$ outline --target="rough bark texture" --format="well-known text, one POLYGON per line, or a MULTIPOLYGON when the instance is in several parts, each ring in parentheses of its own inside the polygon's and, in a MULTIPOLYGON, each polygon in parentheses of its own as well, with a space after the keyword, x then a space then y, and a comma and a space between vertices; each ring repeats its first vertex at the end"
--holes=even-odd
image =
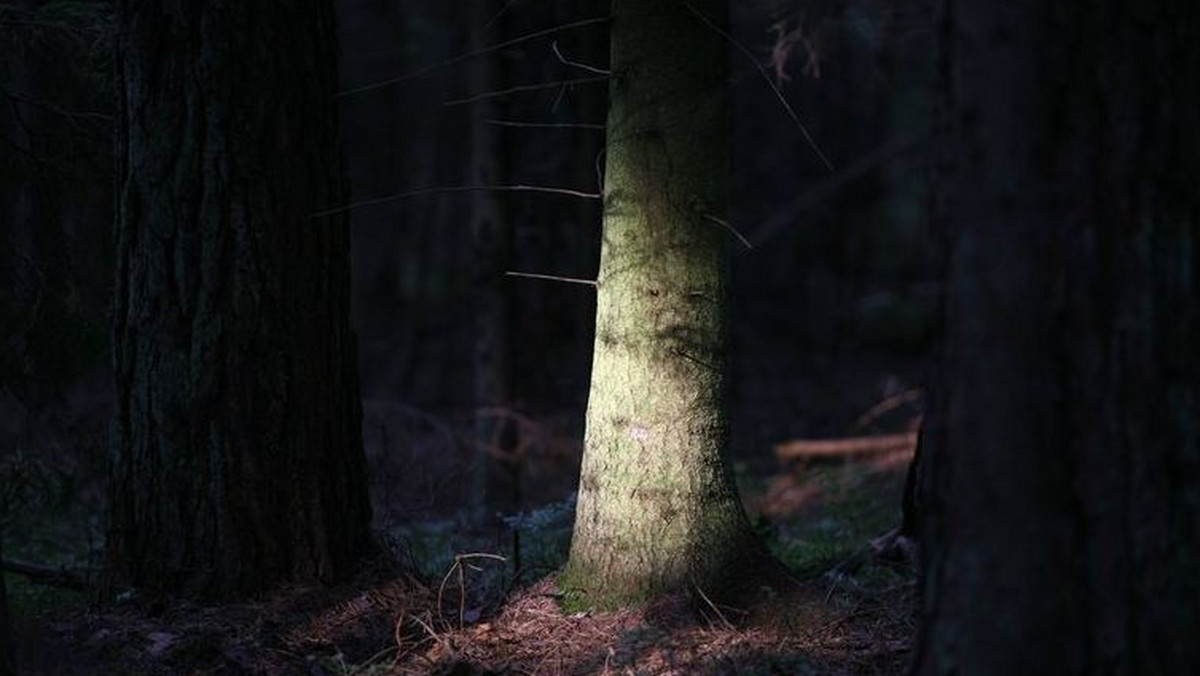
POLYGON ((336 139, 334 24, 329 0, 252 3, 233 1, 151 3, 129 0, 121 3, 118 266, 113 338, 118 397, 109 542, 111 567, 118 579, 155 593, 218 595, 256 590, 282 580, 327 580, 349 572, 368 541, 368 517, 354 336, 349 321, 349 244, 343 216, 313 216, 346 200, 336 139))
POLYGON ((943 144, 951 150, 939 173, 938 214, 950 242, 946 345, 922 463, 923 623, 916 663, 917 674, 1200 674, 1200 576, 1200 254, 1200 5, 1172 0, 1072 2, 949 0, 942 5, 943 144))
MULTIPOLYGON (((728 252, 729 234, 708 216, 723 217, 726 201, 727 155, 726 46, 719 34, 674 0, 614 0, 612 11, 610 100, 604 222, 593 367, 578 507, 569 562, 560 584, 582 606, 612 607, 694 584, 713 594, 729 584, 739 564, 760 552, 751 535, 724 457, 728 433, 724 406, 728 252)), ((723 23, 724 2, 709 0, 690 4, 711 21, 723 23)))

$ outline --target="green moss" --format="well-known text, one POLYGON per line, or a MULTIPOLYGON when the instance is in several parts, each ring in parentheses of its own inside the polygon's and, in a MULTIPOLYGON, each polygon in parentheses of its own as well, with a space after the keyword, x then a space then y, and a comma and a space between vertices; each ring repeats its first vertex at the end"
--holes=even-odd
POLYGON ((559 609, 568 614, 593 611, 600 612, 610 612, 625 608, 637 607, 650 601, 657 595, 654 589, 634 584, 615 585, 611 584, 602 584, 603 574, 598 571, 585 571, 576 566, 568 564, 556 579, 556 585, 561 595, 558 600, 559 609))
POLYGON ((797 517, 793 523, 774 524, 767 541, 770 551, 798 575, 807 576, 821 573, 851 557, 871 540, 893 528, 899 523, 903 473, 888 475, 876 473, 858 463, 814 469, 808 480, 817 484, 823 499, 819 505, 797 517))

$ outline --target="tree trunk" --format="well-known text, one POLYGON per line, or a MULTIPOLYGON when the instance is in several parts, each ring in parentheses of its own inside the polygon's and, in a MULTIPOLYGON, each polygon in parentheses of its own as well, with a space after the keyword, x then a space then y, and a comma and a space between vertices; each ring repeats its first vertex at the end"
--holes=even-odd
MULTIPOLYGON (((728 434, 724 397, 729 233, 710 218, 723 216, 726 203, 728 120, 725 44, 720 34, 675 0, 613 0, 610 99, 604 222, 593 367, 578 507, 569 562, 561 580, 562 587, 581 607, 615 607, 695 584, 711 595, 728 589, 740 566, 762 553, 748 526, 724 455, 728 434)), ((707 0, 690 4, 710 21, 724 23, 723 1, 707 0)))
MULTIPOLYGON (((15 656, 13 631, 8 606, 5 574, 0 570, 0 676, 13 676, 15 672, 15 656)), ((3 561, 4 553, 3 543, 4 535, 3 525, 7 515, 0 511, 0 561, 3 561)))
POLYGON ((114 350, 118 405, 109 541, 110 567, 117 580, 157 593, 215 596, 254 591, 284 580, 329 580, 349 572, 367 544, 369 517, 354 336, 349 319, 349 241, 344 215, 314 215, 347 200, 336 139, 333 5, 326 0, 265 4, 226 1, 149 3, 127 0, 121 4, 118 247, 114 350))
POLYGON ((1200 149, 1196 124, 1200 111, 1200 5, 1164 0, 1105 0, 1093 3, 953 0, 942 6, 943 145, 950 151, 939 172, 937 216, 949 239, 946 345, 922 463, 922 628, 915 674, 1200 674, 1200 576, 1200 275, 1200 149))
MULTIPOLYGON (((511 422, 508 417, 496 414, 511 405, 512 391, 510 337, 510 301, 505 273, 510 267, 513 254, 513 235, 502 192, 481 189, 473 194, 470 213, 475 337, 474 342, 474 398, 477 409, 475 416, 475 438, 477 445, 472 501, 477 516, 486 516, 492 510, 512 511, 518 508, 514 493, 516 464, 504 459, 503 453, 511 449, 511 422)), ((500 185, 507 180, 505 149, 497 127, 487 121, 499 117, 497 104, 485 100, 471 108, 470 184, 479 186, 500 185)), ((498 42, 496 10, 493 3, 471 0, 468 16, 471 51, 478 51, 498 42)), ((499 57, 476 58, 470 65, 469 91, 476 93, 503 89, 504 79, 499 57)))

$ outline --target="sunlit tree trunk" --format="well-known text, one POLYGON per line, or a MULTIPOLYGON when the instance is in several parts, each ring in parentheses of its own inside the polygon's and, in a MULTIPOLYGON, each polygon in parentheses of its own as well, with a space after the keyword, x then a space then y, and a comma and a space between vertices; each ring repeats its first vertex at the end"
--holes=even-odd
MULTIPOLYGON (((749 530, 724 454, 728 439, 724 397, 729 233, 711 219, 723 217, 726 202, 728 122, 727 117, 725 43, 719 34, 675 0, 613 0, 610 99, 604 221, 593 368, 581 480, 570 560, 560 582, 566 592, 582 606, 613 607, 693 584, 715 594, 735 581, 739 567, 755 561, 761 552, 749 530)), ((724 23, 724 2, 709 0, 689 4, 711 22, 724 23)))
POLYGON ((1097 2, 956 0, 941 4, 942 145, 949 150, 938 176, 938 218, 950 243, 941 384, 927 429, 922 487, 922 629, 916 666, 917 674, 1200 674, 1200 370, 1200 57, 1200 5, 1162 0, 1105 0, 1097 2))
POLYGON ((121 2, 118 263, 113 339, 118 403, 108 559, 117 579, 155 593, 222 595, 257 590, 283 580, 330 580, 351 570, 367 543, 369 522, 354 335, 349 320, 349 241, 344 215, 315 215, 346 200, 336 136, 334 24, 329 0, 297 0, 281 3, 146 1, 121 2))

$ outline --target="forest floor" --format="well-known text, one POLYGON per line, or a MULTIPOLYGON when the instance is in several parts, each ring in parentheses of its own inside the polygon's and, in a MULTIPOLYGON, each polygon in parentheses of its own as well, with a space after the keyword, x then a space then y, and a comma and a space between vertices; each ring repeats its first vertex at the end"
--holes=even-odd
POLYGON ((89 607, 82 595, 32 586, 9 575, 23 674, 307 674, 312 676, 523 674, 537 675, 628 674, 902 674, 907 666, 913 630, 914 577, 906 562, 886 562, 872 555, 871 539, 896 526, 909 450, 879 455, 737 474, 751 515, 774 552, 803 580, 800 588, 749 619, 745 609, 711 604, 701 590, 622 612, 565 614, 557 605, 552 571, 564 558, 572 505, 552 505, 508 524, 522 533, 525 577, 513 581, 511 554, 496 537, 467 537, 450 521, 396 530, 387 537, 393 551, 347 585, 333 589, 285 589, 261 600, 211 607, 190 605, 148 606, 133 599, 107 607, 89 607))

